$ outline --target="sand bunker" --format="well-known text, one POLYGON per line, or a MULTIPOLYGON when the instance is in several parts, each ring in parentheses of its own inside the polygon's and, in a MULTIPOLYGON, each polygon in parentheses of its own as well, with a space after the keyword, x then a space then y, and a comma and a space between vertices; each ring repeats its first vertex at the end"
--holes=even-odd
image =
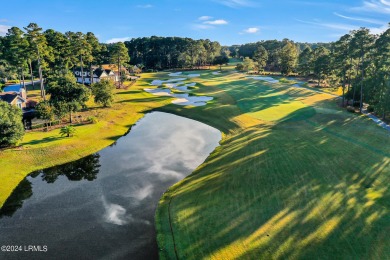
MULTIPOLYGON (((187 105, 198 106, 203 106, 207 104, 205 103, 213 99, 212 97, 202 96, 191 96, 187 93, 180 94, 176 94, 172 93, 170 89, 157 88, 155 89, 145 88, 144 91, 145 91, 152 94, 156 96, 168 96, 176 98, 176 99, 172 101, 173 104, 185 106, 187 105)), ((191 83, 191 85, 193 84, 195 83, 191 83)))
POLYGON ((166 86, 164 87, 171 88, 175 88, 179 85, 185 84, 185 82, 183 81, 179 81, 181 82, 173 83, 169 83, 163 84, 166 86))
POLYGON ((186 84, 182 86, 178 86, 185 83, 183 82, 179 82, 175 83, 168 83, 164 85, 168 88, 173 88, 177 90, 185 92, 189 91, 191 90, 187 88, 189 87, 193 87, 197 84, 196 83, 192 83, 186 84))
MULTIPOLYGON (((185 106, 189 105, 194 106, 204 106, 209 101, 213 99, 213 97, 201 96, 191 96, 187 93, 173 93, 170 89, 175 89, 184 92, 190 91, 189 87, 194 87, 196 84, 196 82, 185 84, 184 80, 187 80, 187 78, 175 78, 177 79, 163 80, 153 80, 150 85, 155 86, 160 86, 164 84, 165 88, 146 88, 143 90, 156 96, 168 96, 176 98, 172 102, 173 104, 185 106)), ((199 77, 201 74, 189 74, 188 77, 199 77)), ((179 76, 182 72, 173 73, 169 74, 171 76, 179 76)))
POLYGON ((256 80, 260 80, 265 81, 271 83, 279 83, 279 80, 277 80, 271 77, 255 76, 251 76, 246 78, 250 78, 256 80))
POLYGON ((162 88, 152 89, 146 88, 143 90, 154 95, 159 96, 172 96, 172 94, 170 90, 168 89, 160 89, 162 88))
POLYGON ((156 86, 160 86, 165 83, 172 83, 186 80, 188 78, 175 78, 177 79, 164 80, 166 81, 160 80, 153 80, 151 83, 151 85, 156 86))
POLYGON ((171 77, 175 76, 179 76, 183 73, 181 72, 176 72, 168 74, 168 76, 172 76, 171 77))
POLYGON ((178 97, 178 99, 173 100, 172 103, 178 105, 186 106, 187 105, 198 106, 202 106, 206 105, 206 102, 210 101, 214 98, 213 97, 201 96, 188 96, 188 93, 187 96, 182 96, 180 97, 176 95, 173 96, 178 97))
POLYGON ((198 77, 200 77, 200 74, 187 74, 189 75, 185 75, 191 78, 198 77))

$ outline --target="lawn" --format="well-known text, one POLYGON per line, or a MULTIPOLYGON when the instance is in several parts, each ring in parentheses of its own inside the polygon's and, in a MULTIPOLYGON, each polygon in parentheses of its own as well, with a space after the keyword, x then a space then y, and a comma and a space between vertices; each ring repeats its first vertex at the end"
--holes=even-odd
POLYGON ((194 173, 169 189, 161 199, 156 216, 156 224, 161 259, 168 259, 335 259, 390 259, 390 239, 387 234, 390 230, 390 139, 389 133, 363 117, 345 112, 337 107, 334 97, 285 84, 270 84, 265 82, 246 79, 240 74, 226 74, 197 80, 202 86, 201 91, 217 98, 208 106, 182 110, 169 106, 163 107, 164 111, 180 114, 210 124, 225 133, 220 145, 194 173))

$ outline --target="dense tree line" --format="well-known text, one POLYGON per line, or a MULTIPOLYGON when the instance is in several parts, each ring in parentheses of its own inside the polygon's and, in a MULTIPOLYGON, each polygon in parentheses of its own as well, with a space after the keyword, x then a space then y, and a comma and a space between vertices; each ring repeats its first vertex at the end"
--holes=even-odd
POLYGON ((159 37, 154 36, 150 37, 136 38, 125 42, 126 47, 128 48, 131 59, 131 64, 145 66, 146 68, 159 70, 163 69, 180 68, 193 68, 207 66, 214 64, 221 64, 228 63, 228 55, 217 41, 205 40, 194 40, 189 38, 171 37, 159 37))
POLYGON ((295 69, 297 55, 304 50, 308 46, 313 49, 320 47, 330 48, 331 43, 304 43, 294 42, 288 39, 283 39, 282 41, 274 40, 267 40, 259 41, 254 43, 250 43, 239 45, 234 45, 226 47, 229 51, 231 57, 242 59, 248 57, 252 59, 256 62, 259 62, 256 58, 260 48, 264 49, 261 51, 266 53, 267 57, 263 63, 262 61, 260 68, 263 68, 268 71, 284 72, 289 71, 291 66, 295 69))
POLYGON ((303 76, 317 78, 318 86, 322 83, 332 86, 342 86, 343 92, 343 105, 346 105, 346 99, 350 100, 351 105, 359 105, 360 113, 363 108, 363 103, 367 103, 370 105, 369 109, 373 110, 384 118, 390 111, 390 29, 388 29, 380 35, 371 34, 367 28, 360 28, 342 36, 340 39, 332 43, 327 49, 323 46, 313 49, 308 46, 300 53, 297 70, 303 76))

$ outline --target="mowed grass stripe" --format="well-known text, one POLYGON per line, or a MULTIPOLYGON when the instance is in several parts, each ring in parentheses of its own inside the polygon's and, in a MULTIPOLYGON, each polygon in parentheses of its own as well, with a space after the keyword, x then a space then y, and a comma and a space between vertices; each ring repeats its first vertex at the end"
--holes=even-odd
MULTIPOLYGON (((162 258, 171 258, 173 248, 165 231, 168 204, 170 209, 177 250, 180 259, 273 259, 277 258, 338 259, 385 259, 390 257, 390 249, 384 245, 390 244, 390 239, 385 235, 389 230, 389 217, 390 199, 388 187, 390 170, 390 145, 388 133, 363 118, 344 112, 337 108, 329 96, 276 84, 272 94, 285 95, 287 99, 298 100, 314 108, 319 108, 317 113, 295 121, 276 120, 272 122, 258 119, 249 120, 245 110, 236 105, 243 99, 252 99, 255 106, 264 108, 264 99, 253 98, 254 87, 263 88, 261 82, 252 83, 233 74, 225 76, 221 82, 202 83, 212 92, 217 88, 235 100, 230 106, 233 116, 228 120, 235 123, 235 131, 226 132, 219 148, 190 176, 170 189, 161 200, 156 217, 156 221, 162 258)), ((197 108, 197 114, 186 110, 185 115, 199 120, 199 114, 208 112, 208 123, 218 128, 228 117, 222 115, 227 107, 219 105, 217 98, 212 106, 207 108, 197 108)), ((297 111, 292 107, 291 115, 297 111)))

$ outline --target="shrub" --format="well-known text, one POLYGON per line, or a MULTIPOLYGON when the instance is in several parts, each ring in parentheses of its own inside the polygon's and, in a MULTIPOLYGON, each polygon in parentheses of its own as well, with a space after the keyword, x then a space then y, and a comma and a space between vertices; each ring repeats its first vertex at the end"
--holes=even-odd
POLYGON ((98 122, 98 118, 94 116, 90 116, 87 118, 88 122, 89 122, 93 124, 99 123, 98 122))
POLYGON ((14 106, 9 105, 8 102, 0 101, 0 146, 6 147, 7 146, 16 145, 22 138, 24 134, 24 127, 22 121, 22 110, 14 106))
POLYGON ((347 106, 347 108, 346 108, 348 112, 355 113, 355 108, 352 106, 347 106))
POLYGON ((236 70, 240 71, 244 70, 244 65, 242 63, 238 63, 235 68, 236 70))
POLYGON ((97 103, 103 105, 104 107, 111 106, 112 103, 114 99, 114 95, 113 91, 115 87, 114 83, 111 81, 107 80, 103 80, 99 82, 92 85, 92 94, 94 95, 94 99, 95 103, 97 103))
POLYGON ((76 131, 76 130, 73 126, 69 125, 65 126, 60 129, 60 134, 61 136, 65 136, 65 134, 67 138, 68 137, 73 136, 76 131))
POLYGON ((374 112, 374 107, 372 106, 368 106, 367 108, 367 112, 371 113, 374 112))

